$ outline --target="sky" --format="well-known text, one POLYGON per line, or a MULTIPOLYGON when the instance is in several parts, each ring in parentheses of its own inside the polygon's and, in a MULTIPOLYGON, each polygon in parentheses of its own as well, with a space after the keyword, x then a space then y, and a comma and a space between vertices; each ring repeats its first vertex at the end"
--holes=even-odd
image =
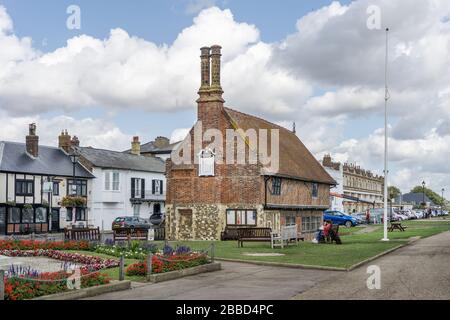
POLYGON ((122 1, 90 0, 52 1, 0 0, 0 140, 23 141, 28 123, 37 122, 41 143, 56 145, 58 134, 63 128, 80 138, 82 145, 122 151, 129 148, 132 136, 139 135, 144 143, 161 135, 180 140, 196 119, 196 99, 200 80, 199 65, 199 47, 220 44, 223 48, 222 83, 226 105, 261 117, 289 128, 296 122, 297 135, 319 159, 328 152, 337 160, 351 162, 382 175, 383 168, 385 27, 390 27, 389 44, 389 149, 390 185, 396 185, 406 192, 423 181, 440 193, 441 188, 450 189, 450 2, 445 0, 397 0, 318 1, 198 0, 122 1), (67 28, 73 11, 67 9, 74 4, 80 9, 80 29, 67 28))

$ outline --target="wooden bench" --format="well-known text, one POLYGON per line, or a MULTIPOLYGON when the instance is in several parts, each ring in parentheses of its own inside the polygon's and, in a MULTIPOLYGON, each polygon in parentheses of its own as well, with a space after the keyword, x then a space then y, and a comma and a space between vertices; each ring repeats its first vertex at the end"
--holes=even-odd
POLYGON ((395 230, 401 230, 399 231, 404 232, 407 227, 405 226, 401 226, 403 225, 399 222, 391 222, 391 223, 388 229, 389 232, 393 232, 395 230))
POLYGON ((129 242, 134 240, 147 241, 148 239, 149 230, 146 228, 117 228, 113 230, 114 242, 121 241, 127 241, 129 242))
POLYGON ((100 241, 101 237, 100 229, 98 227, 96 228, 80 228, 68 229, 64 229, 65 240, 73 240, 78 241, 82 240, 89 241, 100 241))
POLYGON ((246 241, 272 242, 272 232, 271 228, 239 228, 238 230, 237 228, 238 238, 238 247, 243 247, 243 242, 246 241))
POLYGON ((272 249, 276 246, 281 246, 279 247, 284 248, 284 244, 285 242, 287 247, 292 241, 298 245, 299 240, 304 241, 305 238, 298 233, 298 226, 296 225, 293 225, 289 226, 283 226, 281 227, 281 231, 279 232, 272 233, 272 249))

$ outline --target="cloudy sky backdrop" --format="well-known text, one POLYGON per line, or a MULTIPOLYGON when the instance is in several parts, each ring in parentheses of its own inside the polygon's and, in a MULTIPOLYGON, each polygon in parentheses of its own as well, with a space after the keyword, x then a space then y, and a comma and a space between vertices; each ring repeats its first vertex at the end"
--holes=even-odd
POLYGON ((382 175, 384 131, 384 28, 390 26, 389 78, 391 98, 389 103, 391 183, 407 191, 424 180, 438 192, 443 187, 450 191, 450 0, 421 0, 287 1, 281 6, 278 1, 235 0, 107 1, 49 1, 0 0, 0 140, 23 141, 29 122, 37 122, 42 143, 56 145, 58 133, 63 129, 79 136, 82 145, 121 150, 128 149, 132 135, 139 135, 144 142, 161 135, 180 139, 196 118, 196 93, 199 86, 199 48, 205 45, 220 44, 223 48, 222 82, 228 107, 257 115, 290 128, 296 121, 298 137, 319 157, 328 152, 341 161, 351 161, 382 175), (76 3, 81 9, 81 30, 66 29, 67 7, 76 3), (367 7, 378 5, 381 11, 381 30, 367 29, 367 7))

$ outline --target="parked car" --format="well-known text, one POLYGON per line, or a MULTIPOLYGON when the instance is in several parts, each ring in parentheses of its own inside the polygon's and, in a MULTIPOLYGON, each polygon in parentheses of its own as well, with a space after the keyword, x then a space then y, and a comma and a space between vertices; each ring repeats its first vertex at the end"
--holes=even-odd
POLYGON ((413 211, 413 212, 417 218, 418 219, 423 219, 424 215, 423 211, 417 210, 413 211))
POLYGON ((364 213, 358 212, 360 213, 353 213, 350 215, 356 219, 358 224, 362 224, 366 223, 366 214, 364 213))
POLYGON ((150 218, 150 221, 152 225, 157 226, 161 225, 163 223, 165 218, 164 213, 158 212, 157 213, 153 213, 150 218))
POLYGON ((323 219, 332 221, 333 224, 342 225, 346 225, 344 226, 349 227, 356 226, 358 223, 357 219, 354 217, 343 213, 339 211, 329 210, 328 210, 324 212, 323 219))
POLYGON ((112 229, 123 228, 144 228, 148 229, 151 228, 151 224, 148 220, 138 217, 130 216, 132 217, 119 217, 114 220, 112 224, 112 229))

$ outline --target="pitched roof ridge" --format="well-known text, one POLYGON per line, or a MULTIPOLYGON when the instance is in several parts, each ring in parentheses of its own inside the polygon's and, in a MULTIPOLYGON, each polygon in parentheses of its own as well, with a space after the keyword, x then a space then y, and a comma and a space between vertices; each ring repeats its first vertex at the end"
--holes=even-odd
MULTIPOLYGON (((224 107, 225 110, 228 114, 228 110, 234 112, 238 113, 245 116, 251 117, 266 123, 270 125, 274 126, 280 129, 286 130, 288 132, 292 134, 294 134, 292 131, 284 127, 269 121, 257 116, 242 112, 232 108, 228 107, 224 107)), ((231 118, 231 115, 230 116, 231 118)))
MULTIPOLYGON (((8 141, 0 141, 1 143, 8 144, 22 145, 24 146, 27 144, 24 142, 8 141)), ((43 145, 39 144, 39 148, 57 149, 61 149, 55 146, 43 145)))

